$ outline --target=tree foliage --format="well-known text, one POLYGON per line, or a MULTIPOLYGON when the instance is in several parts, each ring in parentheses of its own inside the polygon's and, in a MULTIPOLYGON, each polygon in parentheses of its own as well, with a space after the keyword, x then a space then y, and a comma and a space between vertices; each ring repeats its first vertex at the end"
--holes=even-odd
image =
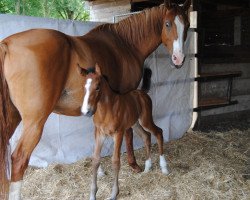
POLYGON ((3 13, 9 13, 21 15, 35 16, 44 17, 48 17, 65 19, 78 20, 84 21, 89 19, 89 12, 84 8, 85 2, 84 0, 0 0, 0 12, 3 13))

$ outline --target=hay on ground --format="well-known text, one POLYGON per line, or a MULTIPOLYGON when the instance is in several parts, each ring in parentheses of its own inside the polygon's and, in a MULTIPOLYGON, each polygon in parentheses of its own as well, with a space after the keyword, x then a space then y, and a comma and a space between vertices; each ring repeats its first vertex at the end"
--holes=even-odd
MULTIPOLYGON (((153 170, 147 174, 142 173, 136 174, 132 172, 126 161, 126 154, 122 155, 122 165, 119 178, 120 190, 119 199, 124 200, 155 200, 178 199, 182 200, 211 199, 223 199, 227 200, 234 199, 250 199, 250 182, 249 178, 250 170, 249 166, 250 136, 250 127, 245 130, 234 129, 224 132, 194 132, 188 133, 181 139, 167 143, 164 147, 169 163, 170 175, 166 176, 161 174, 158 162, 157 147, 154 145, 152 149, 153 166, 153 170)), ((91 159, 85 159, 74 164, 66 165, 62 165, 54 164, 45 169, 38 169, 33 167, 29 167, 24 178, 24 183, 22 191, 22 196, 23 200, 68 200, 89 199, 89 195, 91 178, 91 159)), ((110 157, 102 158, 102 164, 107 174, 105 177, 99 178, 98 185, 97 199, 103 200, 108 198, 111 192, 112 184, 112 180, 111 161, 110 157)), ((145 155, 144 148, 135 152, 139 165, 144 167, 145 155)))

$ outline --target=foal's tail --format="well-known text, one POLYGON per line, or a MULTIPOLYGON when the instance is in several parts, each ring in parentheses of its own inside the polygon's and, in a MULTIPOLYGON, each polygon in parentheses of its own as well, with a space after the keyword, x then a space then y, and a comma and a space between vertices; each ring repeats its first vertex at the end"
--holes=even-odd
POLYGON ((146 66, 144 66, 142 85, 141 90, 142 90, 147 93, 148 93, 149 89, 150 91, 151 82, 152 70, 146 66))
POLYGON ((1 42, 0 43, 0 199, 7 199, 6 194, 8 190, 8 182, 6 174, 8 165, 7 156, 7 147, 10 135, 11 127, 11 107, 12 105, 6 80, 5 81, 4 70, 4 60, 7 50, 7 45, 1 42))

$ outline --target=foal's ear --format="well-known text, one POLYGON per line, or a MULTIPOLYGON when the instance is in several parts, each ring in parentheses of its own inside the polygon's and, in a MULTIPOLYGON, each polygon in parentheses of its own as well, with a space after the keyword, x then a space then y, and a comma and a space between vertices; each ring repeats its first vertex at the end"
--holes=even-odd
POLYGON ((83 68, 80 67, 78 63, 77 67, 77 71, 78 71, 80 75, 85 76, 87 75, 87 70, 83 68))
POLYGON ((164 4, 169 10, 171 7, 171 0, 164 0, 164 4))
POLYGON ((191 0, 186 0, 183 5, 183 7, 182 7, 184 11, 187 11, 189 8, 191 4, 191 0))
POLYGON ((96 62, 95 66, 95 70, 96 74, 101 75, 101 70, 98 64, 96 62))

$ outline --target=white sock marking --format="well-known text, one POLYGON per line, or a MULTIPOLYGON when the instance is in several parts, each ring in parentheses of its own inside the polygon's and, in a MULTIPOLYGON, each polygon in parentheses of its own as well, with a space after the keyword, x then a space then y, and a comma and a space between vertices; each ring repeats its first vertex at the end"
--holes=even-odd
POLYGON ((167 162, 164 156, 165 155, 160 155, 160 164, 161 170, 163 174, 169 174, 169 172, 167 168, 167 162))
POLYGON ((88 78, 85 85, 86 91, 86 93, 84 97, 83 104, 81 110, 81 111, 84 115, 87 114, 89 108, 88 103, 90 93, 89 95, 89 89, 91 85, 92 79, 88 78))
POLYGON ((98 177, 102 177, 105 176, 105 173, 101 166, 102 165, 100 165, 97 172, 98 177))
POLYGON ((15 182, 11 182, 10 185, 9 196, 9 200, 21 200, 21 191, 22 181, 19 181, 15 182))
POLYGON ((11 172, 12 168, 11 153, 12 153, 11 151, 11 147, 10 143, 7 147, 7 158, 8 162, 6 168, 7 179, 10 181, 11 179, 11 172))
POLYGON ((145 161, 145 167, 144 172, 146 173, 150 171, 152 167, 152 161, 150 157, 149 159, 145 161))

